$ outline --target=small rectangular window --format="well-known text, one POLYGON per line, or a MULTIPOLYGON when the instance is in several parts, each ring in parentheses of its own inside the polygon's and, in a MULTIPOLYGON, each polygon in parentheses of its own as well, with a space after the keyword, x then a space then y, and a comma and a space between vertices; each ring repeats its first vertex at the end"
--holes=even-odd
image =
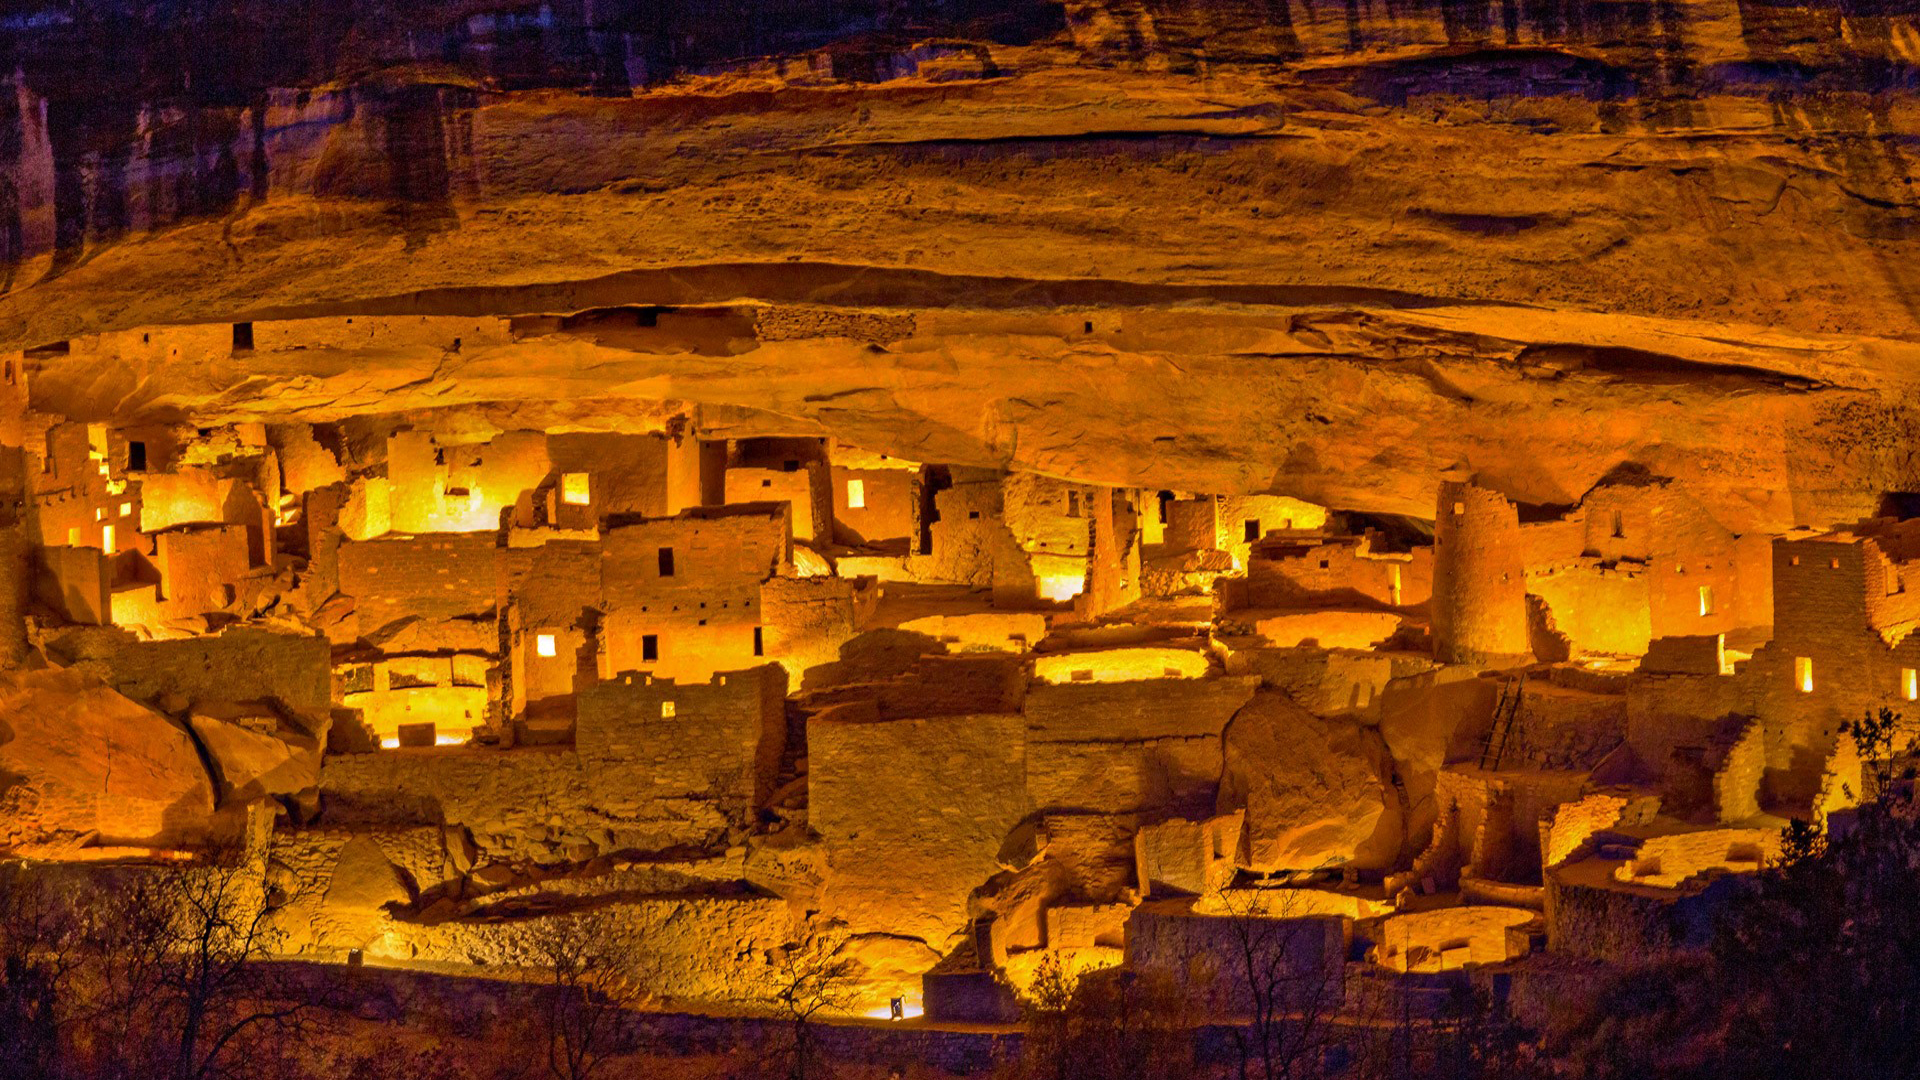
POLYGON ((129 516, 132 510, 132 506, 131 502, 123 502, 119 505, 118 512, 120 516, 129 516))
POLYGON ((756 626, 753 630, 753 656, 764 656, 763 629, 756 626))
POLYGON ((676 706, 674 701, 666 700, 661 703, 661 707, 660 714, 662 718, 674 718, 676 715, 676 706))
POLYGON ((583 472, 562 474, 562 502, 571 505, 590 505, 589 475, 583 472))
POLYGON ((1081 517, 1080 498, 1078 491, 1068 491, 1066 501, 1066 514, 1070 517, 1081 517))
POLYGON ((128 446, 128 470, 133 471, 144 471, 147 467, 147 448, 144 441, 129 441, 128 446))
POLYGON ((658 661, 658 639, 656 635, 649 634, 642 637, 642 659, 646 662, 658 661))
POLYGON ((536 653, 542 657, 555 657, 557 653, 555 636, 551 634, 538 634, 536 640, 536 653))
POLYGON ((102 548, 105 553, 112 554, 115 550, 115 530, 113 525, 107 525, 102 527, 102 548))
POLYGON ((1453 513, 1457 516, 1463 516, 1465 512, 1465 507, 1464 502, 1456 502, 1453 507, 1453 513))
POLYGON ((1621 511, 1613 511, 1611 515, 1612 538, 1624 538, 1624 526, 1623 515, 1621 511))
POLYGON ((657 553, 657 564, 658 576, 665 578, 674 576, 675 571, 674 553, 672 547, 660 547, 657 553))
POLYGON ((1703 585, 1698 587, 1698 599, 1699 615, 1704 617, 1714 613, 1714 599, 1711 585, 1703 585))
POLYGON ((104 508, 95 508, 94 514, 96 522, 104 521, 105 516, 105 512, 104 508))
POLYGON ((847 504, 850 509, 861 509, 865 507, 864 490, 864 482, 859 479, 849 479, 847 483, 847 504))
POLYGON ((254 348, 253 324, 249 322, 232 324, 232 349, 235 353, 250 351, 254 348))
POLYGON ((80 529, 77 527, 69 527, 67 537, 67 545, 71 547, 76 547, 80 546, 80 529))
POLYGON ((1898 566, 1889 564, 1886 569, 1886 591, 1888 595, 1900 594, 1904 590, 1898 566))
POLYGON ((1250 543, 1259 541, 1262 535, 1261 524, 1258 519, 1248 519, 1243 522, 1243 538, 1245 542, 1250 543))
POLYGON ((1902 696, 1909 701, 1920 700, 1920 672, 1913 668, 1904 668, 1902 672, 1902 696))
POLYGON ((1800 692, 1809 693, 1813 692, 1813 674, 1811 657, 1796 657, 1795 662, 1795 682, 1800 692))

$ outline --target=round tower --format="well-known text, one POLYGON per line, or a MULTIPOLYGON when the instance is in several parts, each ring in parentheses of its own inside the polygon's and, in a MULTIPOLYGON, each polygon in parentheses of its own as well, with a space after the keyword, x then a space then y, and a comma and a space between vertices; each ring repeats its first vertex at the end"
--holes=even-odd
POLYGON ((1435 521, 1431 626, 1435 657, 1443 662, 1476 664, 1530 657, 1521 538, 1516 507, 1501 494, 1466 482, 1444 481, 1439 488, 1435 521))

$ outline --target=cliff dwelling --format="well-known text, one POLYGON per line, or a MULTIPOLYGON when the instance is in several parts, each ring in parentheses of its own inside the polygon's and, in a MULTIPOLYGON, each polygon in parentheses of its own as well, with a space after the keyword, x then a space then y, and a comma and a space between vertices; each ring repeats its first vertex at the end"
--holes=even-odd
MULTIPOLYGON (((1913 185, 1915 12, 1895 5, 1485 7, 1013 0, 423 4, 45 0, 0 10, 0 984, 0 1072, 17 1076, 1361 1077, 1742 1075, 1729 1055, 1806 1045, 1755 1017, 1847 1016, 1793 997, 1795 943, 1778 905, 1861 894, 1846 874, 1911 820, 1920 692, 1920 196, 1913 185), (1608 979, 1762 988, 1636 1028, 1608 979)), ((1847 1029, 1832 1076, 1909 1076, 1910 1052, 1847 1029)), ((1916 994, 1910 956, 1834 996, 1916 994)))

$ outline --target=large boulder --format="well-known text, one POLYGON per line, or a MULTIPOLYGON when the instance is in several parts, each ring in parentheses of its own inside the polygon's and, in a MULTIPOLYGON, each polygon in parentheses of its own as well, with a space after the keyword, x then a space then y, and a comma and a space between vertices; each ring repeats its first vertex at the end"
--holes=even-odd
POLYGON ((319 748, 317 740, 303 734, 279 730, 272 712, 229 707, 229 703, 197 704, 187 720, 216 772, 222 806, 266 797, 293 795, 318 784, 319 748))
POLYGON ((375 912, 392 903, 404 904, 411 900, 412 894, 401 874, 374 840, 365 836, 353 836, 340 850, 325 897, 326 908, 338 912, 375 912))
POLYGON ((0 671, 0 844, 9 847, 66 840, 93 834, 97 844, 158 845, 190 844, 208 839, 215 807, 214 788, 192 738, 183 727, 123 696, 99 680, 74 671, 45 669, 0 671))
POLYGON ((1219 813, 1246 812, 1238 856, 1241 865, 1257 871, 1300 870, 1347 865, 1385 865, 1398 850, 1399 806, 1383 781, 1384 754, 1376 733, 1353 722, 1317 718, 1280 693, 1262 690, 1234 716, 1224 732, 1224 764, 1217 802, 1219 813))

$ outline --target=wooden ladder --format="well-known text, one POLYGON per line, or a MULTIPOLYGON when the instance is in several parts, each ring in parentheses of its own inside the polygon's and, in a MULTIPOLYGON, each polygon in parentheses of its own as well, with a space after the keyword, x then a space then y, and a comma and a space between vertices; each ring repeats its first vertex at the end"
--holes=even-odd
POLYGON ((1504 679, 1501 686, 1501 693, 1494 711, 1493 721, 1484 743, 1480 766, 1482 771, 1497 771, 1501 761, 1522 701, 1526 675, 1523 673, 1516 677, 1504 679))

